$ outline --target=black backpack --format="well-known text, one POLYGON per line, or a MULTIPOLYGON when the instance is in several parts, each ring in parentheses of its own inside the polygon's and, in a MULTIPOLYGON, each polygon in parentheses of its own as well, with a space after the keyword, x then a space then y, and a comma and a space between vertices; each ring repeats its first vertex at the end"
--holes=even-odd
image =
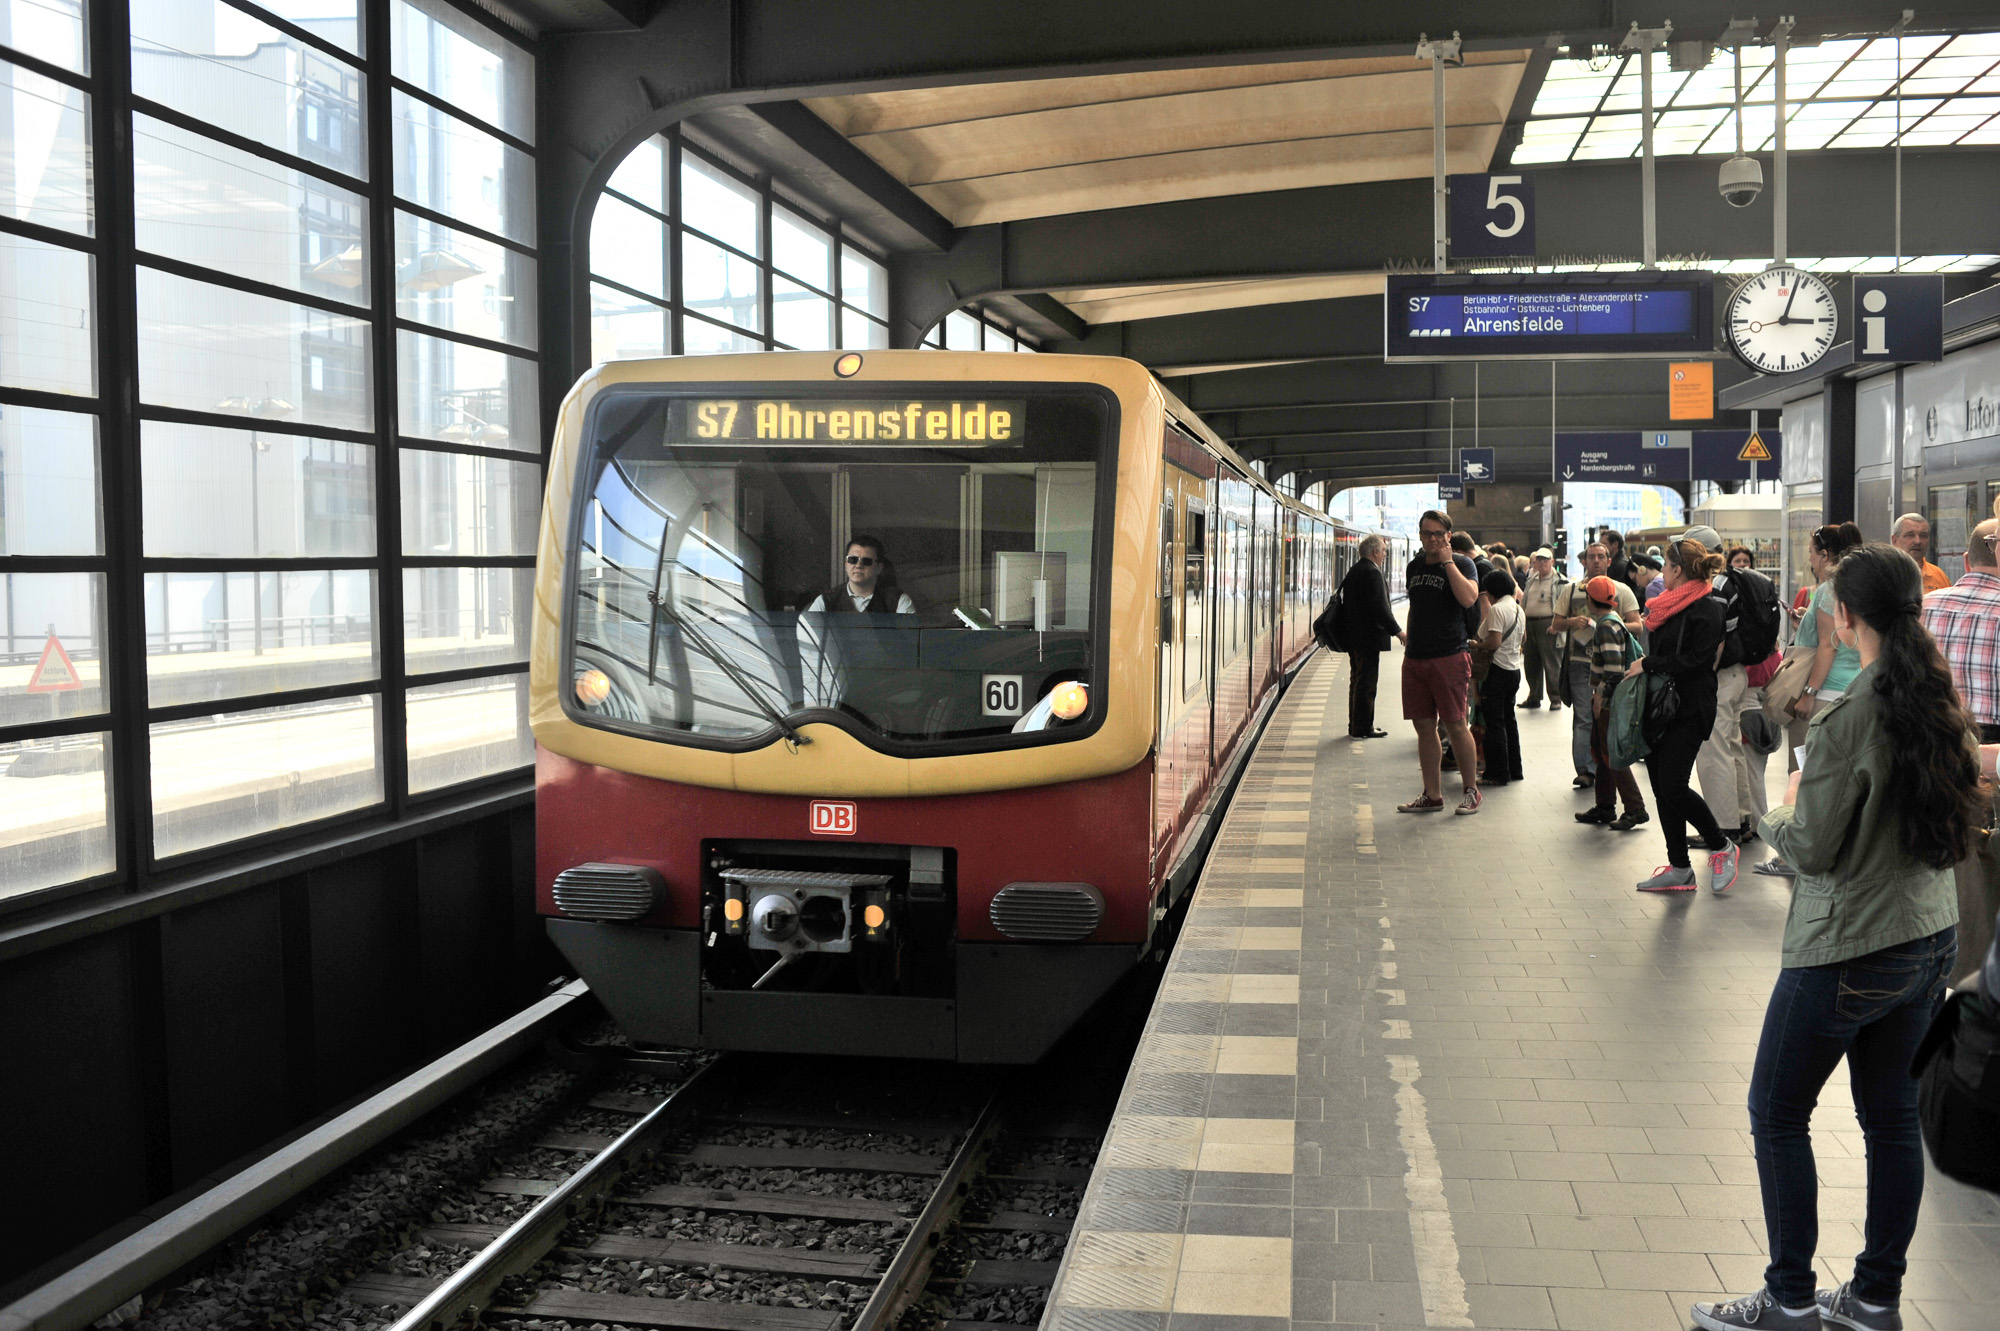
POLYGON ((1948 996, 1916 1051, 1910 1072, 1919 1078, 1919 1116, 1923 1138, 1939 1171, 1956 1180, 1989 1191, 2000 1191, 2000 1155, 1992 1147, 2000 1135, 2000 1022, 1990 997, 1959 991, 1948 996))
POLYGON ((1782 616, 1776 587, 1772 580, 1753 570, 1730 568, 1724 574, 1728 587, 1725 628, 1726 632, 1722 665, 1750 665, 1765 661, 1777 647, 1782 616))
POLYGON ((1344 609, 1344 582, 1330 597, 1325 607, 1313 623, 1313 635, 1318 644, 1327 651, 1346 652, 1340 620, 1344 609))

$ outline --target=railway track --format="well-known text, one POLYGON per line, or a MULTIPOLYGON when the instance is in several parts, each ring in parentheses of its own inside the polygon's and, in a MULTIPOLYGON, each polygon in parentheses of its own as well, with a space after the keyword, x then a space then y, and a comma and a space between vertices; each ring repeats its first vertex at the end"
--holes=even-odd
POLYGON ((420 1252, 457 1265, 441 1279, 390 1269, 349 1282, 347 1300, 404 1310, 394 1331, 449 1331, 471 1323, 560 1322, 705 1331, 863 1331, 952 1320, 955 1331, 972 1331, 983 1318, 952 1318, 953 1307, 1016 1309, 997 1323, 1017 1327, 1020 1309, 1038 1306, 1054 1275, 1101 1127, 1058 1126, 1041 1132, 990 1078, 823 1064, 782 1072, 794 1085, 770 1084, 770 1065, 736 1055, 719 1060, 664 1096, 601 1094, 588 1101, 586 1130, 548 1132, 520 1162, 536 1176, 494 1175, 480 1186, 510 1218, 506 1223, 436 1223, 418 1234, 420 1252), (969 1200, 975 1213, 952 1230, 969 1200))

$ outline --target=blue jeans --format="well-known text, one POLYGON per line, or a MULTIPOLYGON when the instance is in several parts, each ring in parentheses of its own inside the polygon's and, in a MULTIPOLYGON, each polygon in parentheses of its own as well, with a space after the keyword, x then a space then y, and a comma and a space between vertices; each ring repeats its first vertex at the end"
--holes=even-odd
POLYGON ((1918 1083, 1909 1073, 1911 1057, 1943 998, 1943 983, 1956 954, 1955 927, 1836 964, 1782 970, 1770 1000, 1755 1060, 1749 1104, 1771 1260, 1764 1280, 1783 1306, 1804 1307, 1813 1304, 1818 1233, 1816 1168, 1807 1125, 1819 1093, 1844 1055, 1849 1064, 1852 1098, 1867 1146, 1867 1197, 1864 1250, 1855 1260, 1852 1292, 1864 1302, 1897 1306, 1908 1250, 1919 1215, 1925 1168, 1917 1111, 1918 1083))

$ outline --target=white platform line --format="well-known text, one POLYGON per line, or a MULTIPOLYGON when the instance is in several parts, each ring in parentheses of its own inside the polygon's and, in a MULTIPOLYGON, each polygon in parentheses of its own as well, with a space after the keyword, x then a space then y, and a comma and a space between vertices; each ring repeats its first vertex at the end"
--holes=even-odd
POLYGON ((1451 1215, 1444 1195, 1442 1173, 1436 1147, 1428 1126, 1426 1101, 1415 1085, 1420 1073, 1417 1057, 1393 1054, 1388 1055, 1392 1078, 1399 1085, 1396 1097, 1400 1143, 1409 1163, 1404 1180, 1419 1283, 1426 1325, 1436 1327, 1472 1327, 1451 1215))

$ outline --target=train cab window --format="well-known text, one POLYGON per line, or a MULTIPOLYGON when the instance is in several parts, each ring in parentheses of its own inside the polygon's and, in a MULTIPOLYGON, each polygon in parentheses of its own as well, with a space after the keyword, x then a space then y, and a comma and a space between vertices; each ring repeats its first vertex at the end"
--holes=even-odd
POLYGON ((1085 734, 1101 705, 1063 726, 1031 721, 1038 701, 1066 679, 1097 683, 1104 566, 1115 438, 1110 402, 1096 391, 1015 384, 954 397, 932 384, 867 387, 865 397, 816 385, 772 386, 754 397, 717 397, 660 386, 617 387, 599 396, 586 427, 572 535, 567 633, 574 692, 563 701, 576 720, 629 732, 738 749, 798 736, 799 725, 828 722, 889 748, 987 747, 1085 734))

